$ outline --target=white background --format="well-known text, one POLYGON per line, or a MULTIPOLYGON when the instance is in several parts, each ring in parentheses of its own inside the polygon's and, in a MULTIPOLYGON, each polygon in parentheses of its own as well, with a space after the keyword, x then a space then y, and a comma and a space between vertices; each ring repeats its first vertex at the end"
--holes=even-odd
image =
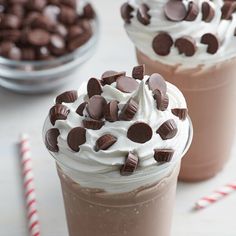
MULTIPOLYGON (((27 234, 22 195, 18 161, 17 149, 16 145, 20 131, 28 132, 32 138, 32 147, 34 162, 36 180, 36 184, 42 228, 42 236, 64 236, 68 235, 67 233, 61 193, 58 179, 56 174, 54 162, 46 150, 42 142, 41 136, 41 132, 44 119, 58 91, 53 94, 32 96, 19 95, 0 89, 0 191, 0 236, 26 236, 27 234)), ((202 183, 194 184, 187 184, 179 183, 177 191, 177 199, 173 227, 173 236, 236 236, 236 193, 226 199, 205 210, 193 213, 192 208, 196 200, 217 187, 222 185, 232 180, 236 179, 236 148, 233 149, 231 162, 226 167, 223 172, 213 179, 202 183)), ((60 90, 75 89, 80 85, 82 81, 87 79, 91 76, 99 77, 107 69, 124 70, 131 72, 132 68, 136 63, 133 46, 126 35, 123 29, 119 13, 119 8, 122 2, 119 0, 101 0, 97 1, 93 0, 101 19, 102 28, 101 39, 96 53, 90 61, 74 75, 74 82, 60 90)))

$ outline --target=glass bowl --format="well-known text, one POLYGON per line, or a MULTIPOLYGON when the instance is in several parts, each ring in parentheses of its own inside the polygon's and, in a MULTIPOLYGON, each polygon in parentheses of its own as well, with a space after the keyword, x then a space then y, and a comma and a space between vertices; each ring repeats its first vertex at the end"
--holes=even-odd
POLYGON ((98 18, 91 21, 93 32, 92 37, 82 46, 73 52, 61 57, 59 57, 50 61, 15 61, 0 57, 0 86, 16 92, 31 94, 38 93, 43 93, 51 91, 58 88, 64 84, 69 82, 70 80, 68 77, 93 55, 96 47, 99 35, 99 22, 98 18))

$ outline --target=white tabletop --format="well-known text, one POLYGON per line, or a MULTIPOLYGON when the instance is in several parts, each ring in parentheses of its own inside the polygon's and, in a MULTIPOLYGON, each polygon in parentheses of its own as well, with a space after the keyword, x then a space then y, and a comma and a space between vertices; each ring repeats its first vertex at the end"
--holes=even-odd
MULTIPOLYGON (((62 198, 58 179, 55 168, 55 164, 42 143, 41 132, 44 119, 58 91, 52 94, 32 96, 27 96, 16 94, 0 89, 0 147, 1 153, 0 176, 0 236, 26 236, 27 232, 21 188, 21 183, 16 143, 20 132, 27 132, 31 136, 38 202, 42 227, 42 236, 64 236, 68 235, 66 227, 62 198)), ((179 183, 177 191, 177 197, 173 227, 173 236, 236 236, 236 230, 235 221, 236 217, 236 194, 235 194, 203 211, 193 213, 192 208, 196 200, 217 187, 222 185, 236 178, 235 165, 236 167, 236 148, 234 147, 231 160, 222 173, 213 179, 205 182, 194 184, 187 184, 179 183)), ((122 23, 119 13, 119 7, 123 1, 119 0, 113 1, 105 0, 93 1, 101 18, 102 29, 101 39, 96 53, 91 60, 80 69, 74 76, 74 82, 61 89, 61 91, 68 89, 74 89, 78 87, 83 80, 87 79, 91 76, 98 76, 106 70, 110 69, 131 71, 132 68, 136 63, 133 46, 123 30, 122 23)))

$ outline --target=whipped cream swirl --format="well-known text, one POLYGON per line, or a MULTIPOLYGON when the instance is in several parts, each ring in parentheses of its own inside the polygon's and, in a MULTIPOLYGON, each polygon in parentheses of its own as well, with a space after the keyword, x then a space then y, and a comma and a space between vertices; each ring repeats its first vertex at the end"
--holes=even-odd
MULTIPOLYGON (((197 0, 195 1, 199 8, 199 13, 197 17, 194 21, 188 21, 174 22, 167 19, 164 13, 164 7, 168 0, 128 0, 128 2, 134 9, 132 15, 131 24, 125 24, 125 28, 129 36, 139 51, 140 51, 146 55, 151 59, 165 64, 190 68, 201 66, 209 67, 215 64, 236 57, 236 35, 234 37, 236 25, 236 13, 232 13, 232 20, 227 20, 221 19, 221 8, 224 2, 223 0, 214 0, 210 1, 206 0, 197 0), (184 36, 191 36, 196 42, 197 51, 192 57, 187 57, 183 54, 179 54, 178 49, 173 46, 170 52, 167 56, 160 56, 155 53, 152 47, 153 40, 158 33, 163 31, 167 33, 175 40, 184 36), (220 42, 220 46, 218 50, 215 54, 211 54, 207 53, 207 45, 201 43, 201 36, 207 33, 211 33, 217 36, 220 42), (142 3, 146 3, 150 9, 148 13, 151 17, 150 24, 146 26, 139 22, 136 16, 139 7, 142 3), (202 20, 202 13, 201 11, 202 3, 207 1, 214 10, 215 14, 213 18, 209 23, 202 20)), ((187 8, 188 4, 191 0, 184 0, 183 2, 187 8)))
POLYGON ((60 132, 58 139, 59 153, 50 153, 56 158, 57 162, 64 172, 81 185, 85 187, 102 189, 109 192, 124 192, 131 191, 146 184, 150 184, 159 180, 168 171, 170 172, 176 164, 181 158, 188 142, 190 125, 188 120, 182 121, 171 113, 171 108, 186 108, 186 102, 181 92, 173 85, 167 83, 167 93, 169 97, 169 105, 167 111, 159 111, 156 107, 156 103, 153 97, 152 91, 150 91, 146 82, 149 76, 145 76, 143 80, 139 82, 139 88, 132 93, 124 93, 116 89, 116 81, 111 85, 104 85, 102 95, 107 102, 116 99, 119 103, 120 110, 128 100, 132 97, 139 103, 139 108, 134 118, 130 121, 105 122, 105 125, 99 130, 86 129, 86 143, 80 146, 80 151, 76 153, 69 148, 67 142, 67 137, 70 130, 75 127, 82 126, 83 117, 79 116, 75 111, 82 102, 88 100, 86 93, 86 84, 83 84, 78 91, 78 99, 72 104, 62 103, 69 108, 70 112, 66 120, 57 120, 53 127, 48 117, 46 120, 43 133, 44 138, 47 131, 52 128, 58 128, 60 132), (148 124, 153 130, 153 134, 152 139, 143 144, 133 142, 127 138, 127 131, 130 126, 137 121, 142 121, 148 124), (135 152, 139 158, 139 165, 137 170, 131 176, 120 176, 120 167, 125 163, 125 158, 130 151, 135 152), (178 132, 176 136, 169 140, 162 140, 160 136, 156 132, 159 126, 168 119, 174 119, 178 128, 178 132), (175 150, 171 163, 159 164, 154 160, 154 149, 158 148, 171 148, 175 150), (96 151, 95 146, 96 140, 106 133, 112 134, 117 138, 117 142, 107 150, 96 151))

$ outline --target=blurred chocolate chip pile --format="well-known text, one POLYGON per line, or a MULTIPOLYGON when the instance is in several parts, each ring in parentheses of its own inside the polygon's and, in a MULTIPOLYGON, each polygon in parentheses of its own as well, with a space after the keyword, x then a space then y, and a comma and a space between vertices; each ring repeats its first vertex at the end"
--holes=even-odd
POLYGON ((65 55, 75 50, 87 42, 93 34, 91 24, 91 20, 95 17, 95 13, 92 7, 89 3, 81 8, 79 5, 81 1, 75 0, 0 0, 0 56, 15 60, 48 60, 65 55))

